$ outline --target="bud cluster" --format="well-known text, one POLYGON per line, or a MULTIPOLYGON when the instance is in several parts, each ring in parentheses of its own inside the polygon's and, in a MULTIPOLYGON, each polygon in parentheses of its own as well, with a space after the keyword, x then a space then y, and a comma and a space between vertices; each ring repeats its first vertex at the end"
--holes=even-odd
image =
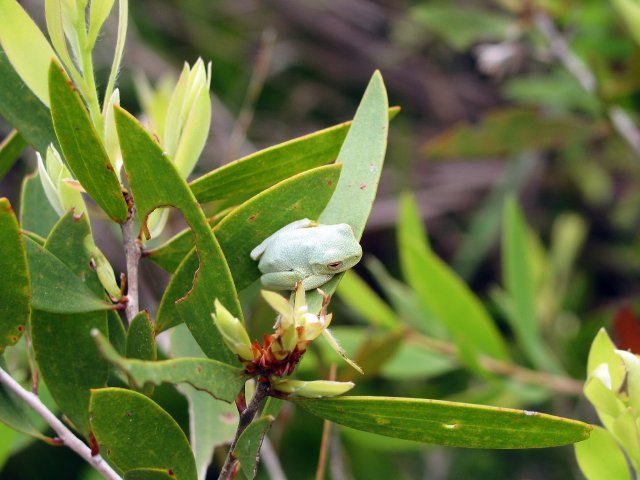
POLYGON ((347 357, 327 328, 331 324, 332 315, 327 313, 329 296, 321 292, 324 298, 321 312, 317 315, 310 312, 306 303, 304 287, 297 285, 292 306, 285 298, 274 292, 263 290, 262 295, 272 308, 279 313, 274 328, 274 333, 265 335, 262 344, 257 341, 251 342, 243 324, 236 318, 216 299, 215 304, 215 312, 212 316, 228 348, 235 353, 243 364, 247 374, 260 377, 261 381, 269 381, 272 389, 281 394, 293 395, 313 398, 338 395, 349 390, 355 385, 351 382, 315 381, 290 380, 281 378, 292 374, 307 348, 308 344, 321 335, 327 339, 332 347, 351 365, 361 372, 360 368, 347 357))

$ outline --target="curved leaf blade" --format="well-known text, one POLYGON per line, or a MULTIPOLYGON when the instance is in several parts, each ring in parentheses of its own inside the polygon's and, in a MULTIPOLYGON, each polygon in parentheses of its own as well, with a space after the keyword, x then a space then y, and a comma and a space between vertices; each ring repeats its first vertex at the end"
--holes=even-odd
POLYGON ((27 144, 26 140, 20 134, 17 130, 13 129, 0 143, 0 179, 1 181, 11 169, 20 157, 27 144))
POLYGON ((107 388, 91 391, 90 412, 92 430, 103 454, 119 469, 126 474, 131 470, 145 469, 170 470, 177 480, 197 480, 194 458, 186 436, 172 417, 157 404, 140 393, 117 388, 107 388), (162 441, 149 441, 152 439, 162 439, 162 441))
POLYGON ((336 397, 323 399, 295 399, 296 404, 314 415, 355 429, 403 439, 438 445, 472 448, 515 449, 553 447, 577 442, 587 439, 592 427, 582 422, 536 412, 434 400, 386 397, 336 397))
POLYGON ((38 173, 37 172, 24 177, 21 187, 20 210, 20 223, 23 230, 34 233, 42 238, 46 238, 53 227, 58 220, 59 216, 48 201, 38 173))
MULTIPOLYGON (((313 168, 333 162, 339 154, 340 148, 351 127, 351 122, 346 122, 264 149, 223 166, 191 182, 190 187, 200 203, 232 197, 237 202, 242 201, 265 189, 294 175, 313 168)), ((398 106, 388 110, 388 118, 393 118, 399 110, 398 106)))
POLYGON ((9 200, 5 198, 0 198, 0 253, 0 272, 3 272, 0 276, 0 356, 4 351, 6 347, 15 345, 25 330, 29 319, 31 290, 28 266, 25 248, 19 224, 9 200))
POLYGON ((182 317, 207 356, 232 364, 238 362, 224 344, 221 335, 214 326, 210 315, 214 310, 213 303, 216 298, 236 317, 242 319, 242 312, 229 268, 219 244, 208 224, 204 213, 185 182, 165 155, 160 147, 134 117, 120 107, 115 109, 115 118, 125 166, 140 218, 145 221, 149 214, 159 206, 173 206, 180 209, 193 231, 196 241, 198 266, 197 275, 191 275, 192 280, 174 301, 176 309, 182 317))
MULTIPOLYGON (((322 224, 346 223, 351 226, 357 239, 361 238, 376 194, 386 151, 389 120, 388 113, 388 100, 385 86, 380 71, 375 71, 367 87, 354 117, 352 125, 341 148, 336 163, 343 163, 343 170, 335 192, 318 220, 322 224)), ((317 292, 309 292, 307 300, 312 311, 320 309, 322 298, 317 292)), ((330 296, 334 292, 343 274, 339 274, 321 288, 330 296)))
POLYGON ((51 114, 56 134, 66 161, 74 175, 86 191, 109 216, 112 220, 123 224, 128 214, 128 208, 121 191, 121 186, 104 146, 77 91, 61 66, 53 60, 49 69, 49 89, 51 100, 51 114))
POLYGON ((251 479, 255 478, 257 470, 260 450, 264 437, 274 420, 273 416, 266 416, 252 422, 241 435, 233 451, 233 455, 238 459, 241 468, 246 478, 251 479))
POLYGON ((146 361, 134 359, 127 359, 120 356, 104 336, 97 332, 92 332, 100 351, 101 355, 112 364, 128 375, 139 389, 148 384, 159 385, 163 383, 179 384, 186 383, 199 390, 205 391, 220 400, 231 402, 235 400, 238 393, 249 377, 244 374, 243 370, 215 360, 203 358, 182 358, 160 361, 146 361))

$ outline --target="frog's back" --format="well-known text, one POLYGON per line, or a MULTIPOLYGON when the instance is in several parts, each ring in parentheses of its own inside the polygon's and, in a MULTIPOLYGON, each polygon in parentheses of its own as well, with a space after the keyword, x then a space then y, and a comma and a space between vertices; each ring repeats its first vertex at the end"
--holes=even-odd
POLYGON ((304 269, 309 263, 310 259, 310 255, 316 247, 314 239, 307 234, 303 229, 285 231, 270 239, 260 258, 259 265, 260 270, 264 272, 297 270, 304 269))

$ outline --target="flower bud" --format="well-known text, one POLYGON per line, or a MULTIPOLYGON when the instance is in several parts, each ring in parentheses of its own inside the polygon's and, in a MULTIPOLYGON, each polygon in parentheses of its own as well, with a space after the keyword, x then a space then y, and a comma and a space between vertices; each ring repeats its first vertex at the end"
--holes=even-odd
POLYGON ((225 343, 230 350, 239 356, 242 360, 249 361, 253 360, 253 356, 250 339, 246 330, 240 321, 235 317, 216 299, 215 302, 215 313, 212 313, 212 317, 222 336, 225 343))
POLYGON ((274 390, 294 396, 310 398, 331 397, 340 395, 350 390, 354 387, 354 383, 350 382, 342 382, 321 380, 317 381, 285 380, 276 380, 272 379, 272 386, 274 390))
POLYGON ((99 280, 103 287, 114 301, 116 301, 120 299, 122 293, 115 279, 115 273, 109 261, 95 244, 91 235, 87 235, 84 240, 84 247, 91 256, 95 264, 95 270, 99 280))

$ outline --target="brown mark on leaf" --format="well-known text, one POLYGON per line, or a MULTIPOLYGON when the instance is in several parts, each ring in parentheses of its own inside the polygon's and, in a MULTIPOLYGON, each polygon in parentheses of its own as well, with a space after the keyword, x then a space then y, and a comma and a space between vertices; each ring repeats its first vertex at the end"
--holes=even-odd
POLYGON ((249 221, 247 222, 254 222, 256 220, 257 216, 257 214, 253 214, 249 216, 247 220, 249 221))
POLYGON ((106 166, 107 170, 109 170, 113 172, 114 172, 114 169, 110 162, 105 164, 107 165, 106 166))
POLYGON ((204 371, 203 370, 202 367, 197 367, 196 370, 197 373, 200 374, 204 371))
POLYGON ((10 340, 12 343, 16 343, 18 341, 18 337, 14 336, 12 336, 11 335, 10 340))
POLYGON ((132 417, 133 413, 132 415, 132 411, 128 410, 125 413, 126 416, 128 417, 132 417))
POLYGON ((174 475, 175 477, 175 474, 173 470, 172 469, 168 469, 167 471, 168 475, 173 477, 174 475))
POLYGON ((24 332, 25 330, 25 326, 23 325, 19 325, 18 324, 17 329, 20 332, 24 332))
POLYGON ((363 190, 367 188, 367 185, 363 183, 364 184, 361 184, 359 188, 361 189, 359 190, 363 190))

